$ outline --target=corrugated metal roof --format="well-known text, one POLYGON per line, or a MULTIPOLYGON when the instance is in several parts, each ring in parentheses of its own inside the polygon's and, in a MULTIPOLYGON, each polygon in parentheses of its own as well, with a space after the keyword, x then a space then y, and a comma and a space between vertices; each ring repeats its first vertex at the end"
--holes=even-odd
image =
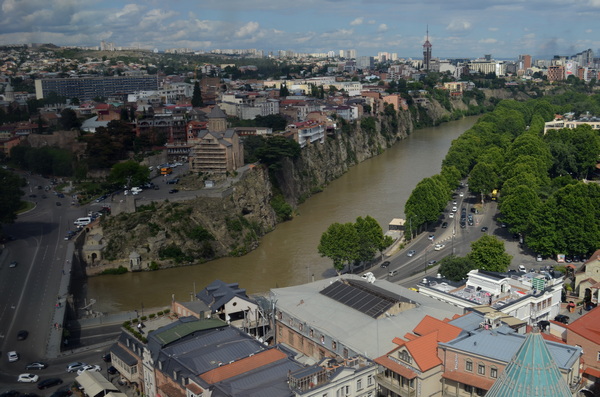
POLYGON ((180 339, 195 332, 226 326, 226 323, 219 319, 212 318, 210 319, 204 319, 199 321, 183 322, 178 323, 176 326, 168 328, 160 329, 152 333, 152 336, 158 340, 163 346, 180 339))

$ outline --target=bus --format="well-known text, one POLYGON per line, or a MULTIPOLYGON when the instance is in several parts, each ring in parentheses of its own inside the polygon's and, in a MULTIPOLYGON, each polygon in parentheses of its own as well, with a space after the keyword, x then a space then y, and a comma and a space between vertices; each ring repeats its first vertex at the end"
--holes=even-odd
POLYGON ((496 201, 498 196, 498 190, 496 189, 494 189, 491 194, 491 199, 492 201, 496 201))
POLYGON ((173 171, 171 167, 162 167, 160 170, 161 175, 168 175, 172 173, 173 171))

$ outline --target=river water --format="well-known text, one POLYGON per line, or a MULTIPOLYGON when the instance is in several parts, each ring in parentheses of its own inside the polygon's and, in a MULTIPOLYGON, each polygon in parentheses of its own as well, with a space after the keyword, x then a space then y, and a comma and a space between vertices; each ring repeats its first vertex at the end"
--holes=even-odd
POLYGON ((225 258, 198 265, 149 272, 129 273, 117 276, 100 276, 87 279, 86 298, 97 300, 93 310, 111 313, 143 308, 167 306, 173 297, 180 301, 190 300, 191 296, 216 279, 228 282, 237 282, 250 293, 265 292, 272 288, 282 287, 299 284, 333 275, 331 260, 319 256, 317 248, 322 233, 333 223, 354 222, 357 217, 369 215, 377 220, 385 231, 390 220, 404 217, 404 205, 417 183, 424 178, 439 173, 442 161, 452 142, 478 120, 475 116, 433 127, 419 130, 383 153, 352 168, 340 178, 334 181, 322 192, 306 200, 298 209, 299 214, 291 221, 278 225, 275 230, 262 238, 260 247, 247 255, 237 258, 225 258))

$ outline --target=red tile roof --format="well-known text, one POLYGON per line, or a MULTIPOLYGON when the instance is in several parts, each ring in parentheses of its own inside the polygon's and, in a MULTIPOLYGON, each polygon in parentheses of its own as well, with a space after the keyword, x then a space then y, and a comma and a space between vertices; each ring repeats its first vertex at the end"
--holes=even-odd
POLYGON ((432 332, 417 339, 407 342, 405 346, 421 371, 426 371, 434 367, 442 364, 442 362, 438 356, 437 352, 438 340, 438 332, 432 332))
POLYGON ((253 356, 242 359, 230 364, 219 367, 200 375, 202 379, 211 384, 245 373, 252 370, 283 359, 287 357, 287 355, 277 349, 271 349, 263 352, 258 353, 253 356))
POLYGON ((568 326, 568 332, 574 332, 586 339, 596 344, 600 344, 600 307, 597 307, 572 322, 568 326))
POLYGON ((409 379, 413 379, 417 377, 416 373, 408 368, 392 360, 386 356, 382 356, 373 360, 378 364, 379 364, 404 377, 409 379))
POLYGON ((458 327, 437 319, 428 315, 426 315, 421 321, 414 329, 413 332, 418 335, 425 335, 430 333, 434 331, 438 331, 438 337, 440 342, 448 342, 454 339, 459 335, 462 330, 458 327))

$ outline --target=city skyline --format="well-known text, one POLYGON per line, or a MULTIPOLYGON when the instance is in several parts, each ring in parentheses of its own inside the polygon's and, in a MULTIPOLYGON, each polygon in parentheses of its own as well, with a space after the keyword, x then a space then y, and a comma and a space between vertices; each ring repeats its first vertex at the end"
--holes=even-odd
POLYGON ((353 49, 360 56, 375 56, 379 52, 397 53, 399 57, 421 59, 428 25, 433 58, 477 58, 489 53, 496 59, 516 59, 519 54, 530 54, 534 57, 548 57, 554 55, 571 55, 589 48, 597 52, 600 47, 597 24, 600 14, 600 0, 570 1, 547 0, 478 2, 471 0, 429 0, 408 3, 385 0, 348 0, 305 0, 301 2, 254 0, 250 1, 182 0, 167 2, 152 0, 94 2, 77 0, 2 0, 2 29, 0 44, 51 43, 62 46, 98 46, 102 40, 123 47, 165 50, 176 48, 188 48, 195 51, 209 51, 215 49, 256 49, 275 53, 279 50, 289 50, 299 53, 322 53, 353 49))

